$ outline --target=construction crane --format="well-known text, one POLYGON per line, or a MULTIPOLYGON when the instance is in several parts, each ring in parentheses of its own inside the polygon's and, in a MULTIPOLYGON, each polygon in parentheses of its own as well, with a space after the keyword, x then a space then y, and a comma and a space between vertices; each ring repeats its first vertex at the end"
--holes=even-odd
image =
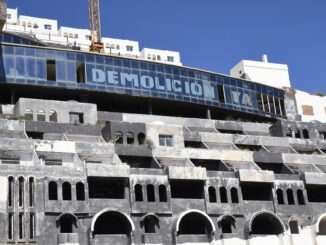
POLYGON ((90 51, 99 53, 103 52, 103 48, 104 46, 101 39, 101 35, 100 16, 100 11, 99 0, 88 0, 89 10, 90 23, 91 39, 90 51))
POLYGON ((0 30, 1 32, 6 22, 7 16, 7 7, 5 3, 4 4, 3 0, 0 0, 0 30))

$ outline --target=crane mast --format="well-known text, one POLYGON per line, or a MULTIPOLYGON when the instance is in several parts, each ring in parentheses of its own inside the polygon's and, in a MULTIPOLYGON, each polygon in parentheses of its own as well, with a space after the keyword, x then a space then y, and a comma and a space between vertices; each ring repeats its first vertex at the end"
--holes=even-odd
POLYGON ((90 51, 97 52, 102 52, 104 46, 101 40, 101 34, 100 17, 100 13, 99 0, 88 0, 89 8, 90 25, 91 37, 91 42, 90 51))

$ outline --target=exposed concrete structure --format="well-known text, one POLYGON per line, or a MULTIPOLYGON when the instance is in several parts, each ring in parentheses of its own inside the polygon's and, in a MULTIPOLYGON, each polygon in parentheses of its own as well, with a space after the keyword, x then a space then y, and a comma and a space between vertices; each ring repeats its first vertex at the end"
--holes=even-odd
POLYGON ((0 244, 78 245, 131 244, 153 244, 174 245, 178 244, 255 245, 267 244, 292 245, 321 245, 326 243, 326 124, 319 122, 301 122, 294 91, 290 89, 284 90, 201 70, 127 58, 47 47, 25 37, 1 33, 0 76, 0 214, 0 244), (108 77, 107 81, 98 78, 103 75, 108 77))

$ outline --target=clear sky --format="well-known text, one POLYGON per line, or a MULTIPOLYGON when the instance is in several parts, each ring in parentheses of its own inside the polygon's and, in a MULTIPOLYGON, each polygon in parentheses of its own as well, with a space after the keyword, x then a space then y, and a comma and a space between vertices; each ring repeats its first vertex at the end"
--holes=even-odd
MULTIPOLYGON (((101 0, 102 36, 126 39, 139 41, 142 49, 144 47, 179 51, 184 65, 222 73, 229 74, 229 70, 242 59, 260 60, 263 53, 268 54, 270 62, 289 64, 292 86, 309 92, 326 91, 326 0, 218 0, 101 0)), ((87 0, 7 0, 9 7, 18 7, 20 14, 48 18, 59 19, 59 25, 81 28, 89 28, 87 0)))

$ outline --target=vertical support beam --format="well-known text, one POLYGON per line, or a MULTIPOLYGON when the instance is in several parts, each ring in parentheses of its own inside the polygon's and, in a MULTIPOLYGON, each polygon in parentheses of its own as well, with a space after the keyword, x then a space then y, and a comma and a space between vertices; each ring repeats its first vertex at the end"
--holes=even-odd
POLYGON ((211 111, 208 107, 206 113, 207 116, 207 119, 211 119, 211 111))

